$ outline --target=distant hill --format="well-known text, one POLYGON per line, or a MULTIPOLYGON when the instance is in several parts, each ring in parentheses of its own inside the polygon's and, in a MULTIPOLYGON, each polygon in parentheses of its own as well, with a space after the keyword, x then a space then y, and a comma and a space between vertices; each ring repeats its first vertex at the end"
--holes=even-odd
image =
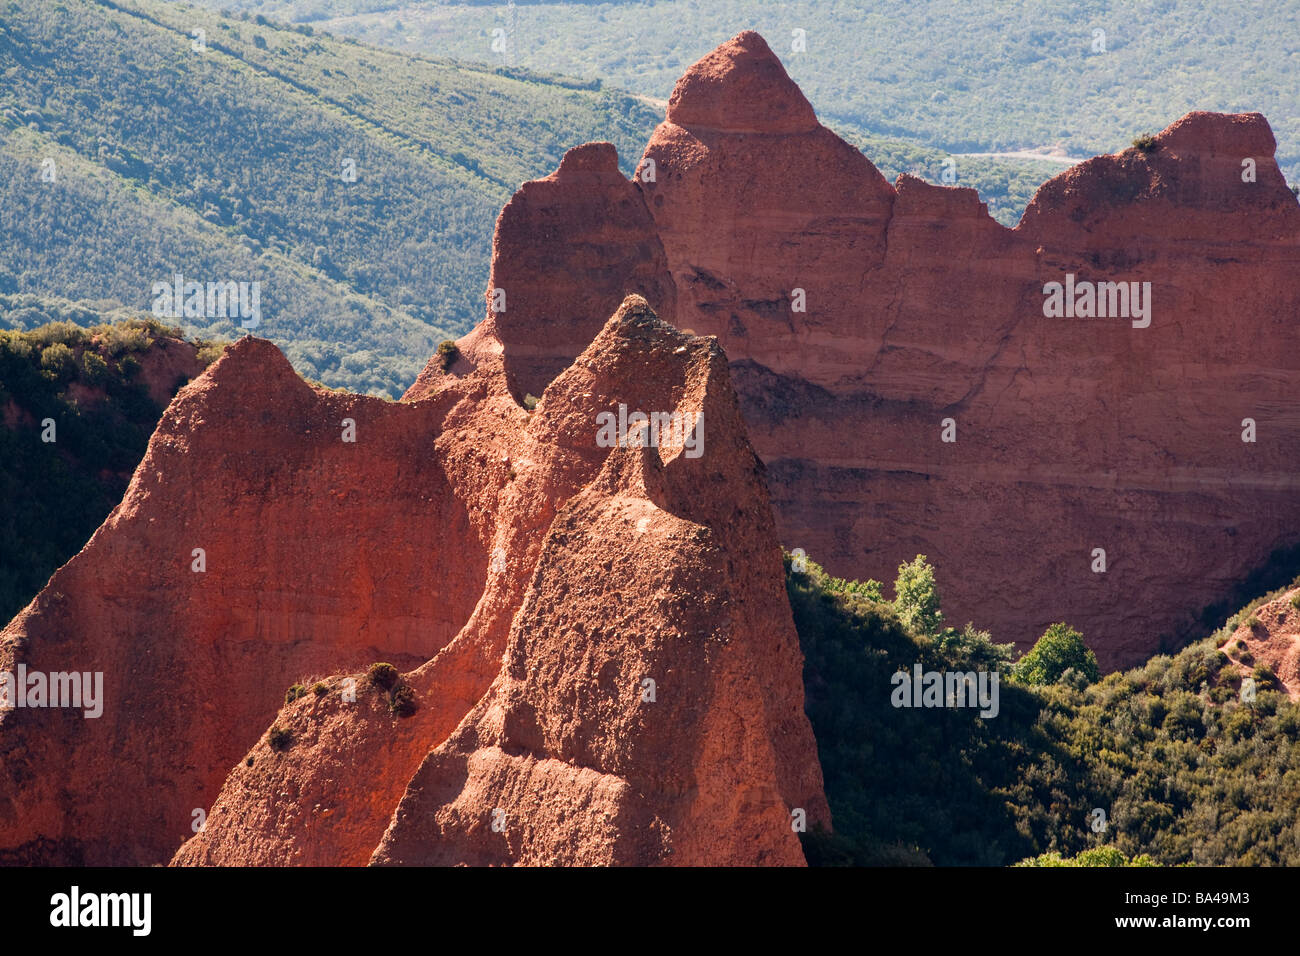
POLYGON ((972 3, 920 0, 845 4, 819 0, 610 0, 602 3, 546 2, 461 2, 450 0, 204 0, 209 5, 301 21, 380 45, 498 63, 591 78, 650 97, 666 98, 680 73, 701 55, 746 28, 762 33, 828 125, 852 140, 846 127, 917 140, 955 153, 1012 151, 1057 145, 1074 157, 1114 151, 1195 109, 1226 112, 1263 111, 1279 140, 1279 161, 1290 182, 1300 181, 1300 30, 1300 6, 1253 0, 1224 4, 1193 0, 1134 3, 1117 0, 987 0, 972 3))
MULTIPOLYGON (((48 295, 144 311, 154 305, 154 283, 173 280, 260 282, 262 320, 255 332, 278 343, 302 373, 331 385, 391 396, 401 394, 441 340, 462 333, 481 317, 493 221, 518 182, 550 173, 567 147, 593 138, 615 141, 629 169, 660 114, 629 96, 536 76, 401 55, 318 36, 146 0, 12 0, 0 22, 0 211, 0 292, 48 295)), ((243 332, 241 318, 206 314, 175 319, 195 334, 231 337, 243 332)))

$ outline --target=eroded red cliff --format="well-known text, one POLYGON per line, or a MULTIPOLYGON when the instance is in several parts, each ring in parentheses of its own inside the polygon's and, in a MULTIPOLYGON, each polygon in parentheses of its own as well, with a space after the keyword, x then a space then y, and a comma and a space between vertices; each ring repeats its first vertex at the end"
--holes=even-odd
POLYGON ((245 337, 172 401, 119 509, 0 638, 0 671, 103 673, 102 713, 22 707, 0 711, 0 853, 9 862, 123 864, 337 864, 392 862, 802 864, 792 813, 803 809, 809 824, 830 824, 813 737, 803 710, 801 661, 760 465, 745 435, 724 357, 714 341, 679 334, 633 297, 531 413, 517 403, 499 361, 462 376, 426 377, 423 400, 397 403, 308 387, 271 344, 245 337), (622 406, 694 422, 693 429, 664 427, 654 447, 612 447, 598 441, 602 414, 622 406), (380 660, 395 665, 399 684, 374 682, 368 668, 380 660), (416 804, 438 831, 412 826, 403 808, 416 804), (492 812, 504 808, 507 821, 494 831, 492 812))
MULTIPOLYGON (((1300 497, 1291 462, 1300 446, 1300 421, 1291 395, 1300 367, 1294 327, 1300 311, 1300 210, 1274 162, 1274 140, 1262 115, 1189 114, 1155 137, 1152 148, 1096 157, 1045 183, 1014 231, 997 224, 971 189, 933 186, 905 175, 892 187, 860 153, 822 126, 763 39, 749 31, 711 52, 684 74, 628 188, 638 189, 662 247, 675 305, 661 309, 680 327, 717 336, 729 358, 751 438, 766 464, 782 544, 802 548, 837 575, 892 581, 898 565, 922 552, 935 564, 949 620, 970 621, 1024 647, 1055 620, 1070 620, 1110 667, 1136 663, 1165 643, 1199 635, 1196 617, 1278 549, 1300 543, 1300 497), (1138 283, 1129 312, 1100 319, 1045 315, 1046 288, 1075 283, 1138 283)), ((498 336, 523 315, 498 315, 470 338, 498 337, 502 358, 536 394, 552 366, 601 328, 601 314, 571 311, 560 335, 531 324, 526 358, 498 336)), ((515 280, 527 288, 565 288, 562 252, 515 280)), ((528 247, 544 238, 504 213, 498 224, 497 249, 528 247)), ((615 255, 603 277, 608 288, 647 283, 615 255)), ((602 224, 589 220, 564 235, 574 249, 589 249, 602 224)))

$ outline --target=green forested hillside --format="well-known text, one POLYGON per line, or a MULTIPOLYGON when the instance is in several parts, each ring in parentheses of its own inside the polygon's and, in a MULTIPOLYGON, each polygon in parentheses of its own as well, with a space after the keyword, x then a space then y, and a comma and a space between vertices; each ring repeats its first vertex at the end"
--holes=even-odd
POLYGON ((608 0, 604 2, 492 2, 456 0, 204 0, 211 5, 304 21, 377 44, 419 50, 592 78, 647 96, 666 99, 678 75, 699 56, 745 28, 762 32, 827 123, 912 139, 954 152, 1010 151, 1058 144, 1075 157, 1113 151, 1195 109, 1263 112, 1274 126, 1284 169, 1293 183, 1300 177, 1300 6, 1261 0, 1215 3, 1203 0, 979 0, 954 4, 945 0, 786 0, 608 0), (506 48, 492 49, 495 29, 505 30, 506 48), (804 49, 796 53, 797 31, 802 29, 804 49))
MULTIPOLYGON (((593 139, 612 139, 630 167, 658 116, 652 109, 628 97, 529 76, 372 50, 359 45, 145 0, 0 0, 0 223, 8 240, 0 250, 0 292, 43 294, 149 310, 152 285, 177 273, 197 281, 259 281, 264 319, 256 331, 281 345, 299 370, 330 385, 393 395, 407 386, 441 339, 468 329, 481 317, 494 218, 519 181, 551 172, 566 147, 593 139)), ((241 330, 227 317, 183 319, 192 333, 233 337, 241 330)))
MULTIPOLYGON (((962 632, 903 623, 916 617, 917 594, 887 602, 874 581, 863 585, 831 578, 811 561, 803 574, 788 566, 787 588, 805 656, 806 706, 816 737, 836 832, 832 837, 811 833, 805 845, 812 862, 826 864, 1005 865, 1051 853, 1068 858, 1107 846, 1115 851, 1083 857, 1082 862, 1148 858, 1159 864, 1231 865, 1300 864, 1300 705, 1290 701, 1265 669, 1242 675, 1217 646, 1255 606, 1249 604, 1219 631, 1173 655, 1158 655, 1144 666, 1090 683, 1081 673, 1066 671, 1052 684, 1036 685, 1018 677, 1005 649, 969 626, 962 632), (1001 673, 999 711, 986 719, 963 708, 899 709, 891 704, 891 675, 919 663, 925 671, 997 671, 1001 673), (1252 702, 1243 701, 1240 688, 1244 676, 1255 677, 1258 690, 1252 702)), ((936 608, 942 580, 927 590, 936 608)), ((1060 865, 1053 856, 1036 865, 1060 865)))

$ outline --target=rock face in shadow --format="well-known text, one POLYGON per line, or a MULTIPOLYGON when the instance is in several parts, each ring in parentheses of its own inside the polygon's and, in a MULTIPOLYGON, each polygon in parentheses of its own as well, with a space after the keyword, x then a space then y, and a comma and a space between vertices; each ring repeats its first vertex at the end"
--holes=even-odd
POLYGON ((761 466, 745 435, 724 356, 714 340, 679 334, 635 296, 622 304, 599 337, 528 412, 516 402, 499 360, 463 376, 427 377, 422 400, 396 403, 309 387, 271 344, 245 337, 172 401, 122 503, 89 543, 0 635, 0 671, 103 673, 102 715, 88 718, 81 709, 21 707, 0 711, 0 852, 7 863, 355 865, 383 862, 803 864, 793 811, 802 810, 810 826, 830 824, 812 732, 803 711, 802 666, 761 466), (620 445, 600 425, 623 412, 662 413, 642 446, 636 420, 620 445))
MULTIPOLYGON (((1069 620, 1110 668, 1134 664, 1160 648, 1201 634, 1197 613, 1224 599, 1277 549, 1300 543, 1300 495, 1292 461, 1300 447, 1300 418, 1292 395, 1300 372, 1300 208, 1275 164, 1273 135, 1262 115, 1190 113, 1156 136, 1153 144, 1083 162, 1043 185, 1014 231, 993 221, 974 189, 932 186, 905 174, 891 187, 864 156, 824 127, 760 36, 747 31, 706 56, 684 74, 632 180, 610 192, 638 191, 664 255, 659 280, 614 248, 600 281, 611 294, 670 285, 656 308, 680 328, 716 336, 728 355, 750 437, 765 463, 782 545, 805 550, 836 575, 892 581, 899 564, 923 552, 935 564, 949 622, 976 624, 1027 647, 1052 621, 1069 620), (1052 283, 1093 298, 1092 316, 1045 313, 1052 283)), ((467 338, 474 354, 492 354, 533 393, 604 324, 604 312, 574 303, 556 332, 521 312, 494 315, 467 338)), ((550 254, 512 281, 526 288, 560 288, 570 258, 598 246, 605 223, 592 217, 556 236, 503 213, 497 228, 497 251, 548 246, 550 254)), ((569 211, 587 192, 553 184, 550 192, 520 191, 569 211)))

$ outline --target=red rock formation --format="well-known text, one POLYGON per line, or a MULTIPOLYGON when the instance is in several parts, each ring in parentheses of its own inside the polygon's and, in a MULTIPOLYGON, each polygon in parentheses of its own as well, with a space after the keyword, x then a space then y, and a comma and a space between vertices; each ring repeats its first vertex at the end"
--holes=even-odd
POLYGON ((722 352, 714 342, 681 335, 654 317, 642 302, 620 310, 573 366, 548 387, 530 431, 592 455, 588 421, 626 395, 630 408, 673 410, 691 416, 706 453, 695 457, 686 447, 615 449, 559 512, 547 535, 527 595, 512 627, 500 676, 453 736, 424 759, 373 859, 383 864, 802 864, 802 854, 791 828, 791 811, 803 807, 809 821, 828 821, 804 713, 798 650, 759 462, 748 445, 722 352))
MULTIPOLYGON (((1196 635, 1195 613, 1224 597, 1275 549, 1300 542, 1300 501, 1291 461, 1300 445, 1300 419, 1288 394, 1300 368, 1293 330, 1300 307, 1300 212, 1273 159, 1274 140, 1262 115, 1189 114, 1156 137, 1155 149, 1094 158, 1044 184, 1015 231, 994 222, 973 190, 931 186, 905 175, 891 188, 864 156, 823 127, 760 36, 745 32, 700 60, 682 76, 634 180, 660 239, 676 302, 661 309, 680 327, 717 336, 728 354, 752 440, 767 465, 781 543, 803 548, 835 574, 892 581, 899 564, 923 552, 935 563, 950 622, 974 622, 1024 646, 1057 619, 1078 626, 1109 668, 1137 662, 1165 642, 1196 635), (1046 318, 1044 287, 1069 275, 1088 281, 1149 281, 1154 309, 1149 327, 1135 328, 1131 319, 1046 318), (1241 441, 1246 417, 1256 421, 1257 442, 1241 441), (945 418, 956 425, 956 442, 940 441, 945 418), (1105 550, 1106 572, 1094 573, 1094 549, 1105 550)), ((602 311, 567 312, 561 334, 521 313, 497 316, 470 335, 476 352, 491 351, 534 394, 603 322, 602 311), (527 356, 510 343, 528 339, 527 356)), ((566 257, 523 219, 503 215, 498 224, 494 270, 505 268, 500 251, 550 243, 552 254, 514 284, 540 289, 564 289, 566 257)), ((590 250, 604 225, 578 218, 562 238, 575 250, 590 250)), ((571 210, 584 191, 560 185, 537 198, 571 210)), ((632 281, 626 257, 614 256, 604 276, 611 289, 632 281)))
POLYGON ((370 860, 559 863, 803 863, 790 812, 804 808, 810 825, 830 823, 810 727, 804 714, 799 654, 760 464, 749 446, 717 343, 676 333, 634 298, 530 414, 514 400, 499 361, 463 377, 425 378, 423 400, 397 403, 308 387, 271 344, 245 337, 174 399, 122 503, 86 547, 0 636, 0 670, 103 672, 103 716, 94 720, 67 709, 0 710, 0 856, 11 862, 134 864, 158 862, 242 864, 362 864, 370 860), (647 411, 703 411, 708 430, 702 456, 684 434, 651 448, 610 450, 597 444, 597 414, 621 403, 647 411), (380 659, 395 664, 416 712, 395 717, 391 693, 368 680, 365 667, 380 659), (482 847, 475 798, 509 808, 504 836, 482 847), (410 825, 409 805, 437 812, 438 836, 410 825), (657 681, 656 701, 641 701, 643 678, 657 681), (204 571, 193 571, 193 548, 203 548, 204 571), (307 693, 283 703, 295 682, 307 693), (545 778, 545 799, 527 787, 545 778))
POLYGON ((1251 676, 1257 667, 1265 667, 1277 677, 1282 689, 1292 701, 1300 700, 1300 605, 1300 589, 1288 591, 1280 597, 1259 606, 1239 624, 1222 649, 1236 666, 1241 677, 1251 676))
POLYGON ((103 672, 105 712, 98 720, 57 708, 0 711, 0 846, 10 859, 24 859, 36 840, 57 843, 59 854, 35 853, 40 861, 121 864, 163 862, 189 834, 194 809, 206 809, 235 759, 255 741, 292 683, 383 658, 408 667, 426 661, 464 625, 479 598, 486 551, 476 498, 452 493, 447 464, 411 437, 432 434, 435 410, 316 390, 302 381, 272 344, 246 337, 176 396, 160 423, 124 499, 87 544, 0 636, 0 671, 103 672), (343 442, 343 419, 355 420, 358 441, 343 442))
MULTIPOLYGON (((495 233, 485 321, 457 344, 465 359, 456 368, 462 371, 508 349, 513 360, 507 367, 511 388, 520 400, 529 392, 537 396, 591 341, 595 333, 628 294, 643 294, 671 313, 674 297, 672 284, 665 275, 663 250, 637 188, 619 172, 617 152, 611 143, 592 143, 569 150, 552 176, 524 184, 501 212, 495 233), (559 282, 534 282, 538 275, 562 277, 559 282), (546 330, 539 340, 536 329, 546 330)), ((441 369, 435 360, 405 397, 418 397, 441 369)))

